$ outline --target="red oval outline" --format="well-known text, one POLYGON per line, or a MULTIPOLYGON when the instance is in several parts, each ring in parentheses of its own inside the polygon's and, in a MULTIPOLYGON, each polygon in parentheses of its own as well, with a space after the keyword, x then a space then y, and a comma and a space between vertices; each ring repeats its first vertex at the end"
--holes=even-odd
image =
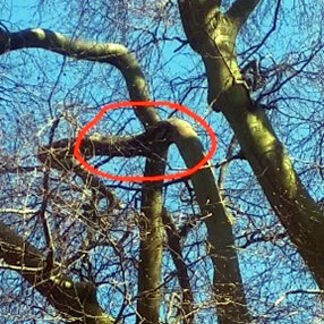
POLYGON ((188 108, 180 104, 167 101, 124 101, 105 105, 94 118, 82 128, 77 137, 74 148, 73 154, 76 160, 87 170, 95 174, 110 180, 113 180, 129 182, 152 182, 164 180, 172 180, 177 179, 191 175, 196 172, 212 157, 216 150, 217 146, 217 138, 212 129, 201 117, 197 115, 188 108), (211 148, 204 158, 193 167, 184 171, 173 174, 165 175, 150 176, 146 177, 142 176, 118 176, 101 171, 93 167, 86 162, 81 155, 80 151, 79 151, 83 138, 89 130, 97 124, 107 111, 116 109, 122 107, 134 109, 133 107, 124 107, 127 106, 141 106, 136 108, 136 109, 147 106, 167 106, 173 109, 181 111, 192 118, 202 126, 208 133, 211 139, 211 148))

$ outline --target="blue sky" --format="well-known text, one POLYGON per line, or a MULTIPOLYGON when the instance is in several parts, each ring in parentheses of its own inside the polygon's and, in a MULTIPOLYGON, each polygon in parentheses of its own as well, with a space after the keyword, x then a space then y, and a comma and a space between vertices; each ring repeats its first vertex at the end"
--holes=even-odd
MULTIPOLYGON (((66 61, 58 55, 38 50, 27 50, 25 56, 19 52, 0 57, 0 64, 9 60, 17 65, 10 74, 6 76, 8 84, 19 81, 19 73, 28 74, 28 80, 22 80, 26 87, 20 89, 22 106, 13 107, 17 113, 30 111, 30 118, 42 123, 37 135, 40 141, 47 139, 50 117, 46 109, 42 110, 41 105, 46 107, 45 92, 55 115, 65 108, 62 103, 81 102, 92 107, 79 119, 84 123, 95 115, 100 106, 110 100, 127 99, 127 93, 117 71, 94 63, 66 61), (80 65, 88 71, 87 77, 91 85, 76 97, 75 94, 80 86, 79 69, 80 65), (47 58, 47 66, 42 66, 41 71, 35 70, 35 66, 42 61, 33 60, 29 53, 36 53, 47 58), (43 101, 34 106, 24 106, 24 100, 28 95, 36 101, 41 97, 43 101), (118 93, 113 85, 114 81, 119 82, 120 88, 118 93), (40 93, 35 92, 39 83, 44 85, 40 93), (53 83, 56 89, 53 93, 53 83)), ((265 303, 253 303, 255 313, 261 313, 271 306, 266 304, 269 300, 276 301, 285 291, 302 287, 306 289, 315 288, 314 284, 291 245, 275 246, 266 242, 256 249, 252 247, 239 252, 243 277, 247 285, 247 293, 252 299, 255 294, 255 286, 259 287, 259 299, 265 303), (266 271, 268 262, 276 262, 276 267, 271 271, 266 271), (291 266, 300 265, 295 270, 291 266)), ((197 56, 192 56, 189 47, 185 47, 180 55, 173 50, 179 46, 176 42, 169 42, 161 50, 161 61, 154 71, 154 64, 150 64, 150 70, 145 70, 154 100, 178 100, 183 97, 180 85, 172 94, 166 82, 162 82, 163 78, 173 79, 175 84, 181 84, 183 74, 186 78, 198 76, 204 72, 197 56), (163 70, 159 70, 158 66, 163 66, 163 70)), ((318 133, 304 147, 310 149, 300 153, 297 139, 313 134, 313 128, 301 121, 321 113, 307 108, 301 112, 294 105, 297 100, 289 108, 282 104, 278 106, 285 113, 269 112, 280 138, 286 143, 287 150, 292 154, 295 165, 301 170, 305 168, 305 163, 312 160, 318 133), (287 124, 288 119, 295 118, 287 128, 280 126, 287 124)), ((280 60, 284 59, 287 51, 306 49, 316 40, 317 23, 305 29, 296 25, 302 17, 302 11, 295 13, 298 19, 293 20, 294 14, 293 10, 294 1, 284 1, 286 19, 281 19, 276 30, 260 52, 264 55, 280 60)), ((8 5, 10 11, 1 11, 0 18, 11 31, 34 27, 52 28, 57 31, 71 35, 72 27, 62 22, 62 16, 66 18, 63 6, 57 2, 53 5, 45 5, 41 15, 37 13, 35 5, 38 1, 29 0, 25 1, 13 1, 8 5)), ((276 226, 276 221, 269 213, 268 207, 260 190, 246 162, 239 162, 229 168, 231 175, 227 182, 228 191, 233 187, 233 196, 241 197, 241 192, 245 191, 243 197, 236 202, 239 207, 254 214, 256 227, 276 226), (254 207, 252 203, 261 204, 254 207)), ((206 91, 202 93, 196 90, 183 102, 197 113, 209 116, 205 119, 214 127, 219 139, 219 148, 214 158, 214 162, 221 160, 225 153, 224 149, 229 141, 231 134, 223 117, 219 114, 209 114, 206 99, 206 91)), ((312 309, 319 306, 312 297, 302 297, 293 295, 286 300, 282 306, 293 305, 298 298, 309 298, 303 305, 309 305, 309 309, 304 309, 298 315, 290 316, 268 323, 307 323, 312 315, 312 309)), ((178 194, 181 187, 169 188, 166 198, 167 206, 177 215, 187 212, 187 207, 179 204, 174 197, 178 194)), ((193 249, 188 245, 198 236, 204 237, 203 225, 199 232, 191 234, 185 242, 188 246, 184 250, 192 261, 199 255, 198 250, 193 249)), ((318 199, 324 196, 324 189, 320 187, 320 177, 314 176, 311 194, 318 199)), ((234 228, 238 235, 249 226, 249 218, 242 217, 234 228)), ((170 154, 172 167, 185 167, 172 147, 170 154)), ((307 98, 320 99, 321 93, 313 86, 302 95, 307 98)), ((261 39, 266 30, 254 30, 259 26, 251 20, 249 26, 251 33, 255 32, 255 38, 261 39)), ((131 133, 140 130, 137 120, 132 120, 124 131, 131 133)), ((206 87, 206 82, 193 80, 193 86, 200 90, 206 87)), ((263 18, 264 28, 270 29, 272 21, 270 15, 263 18)), ((295 94, 298 89, 298 84, 287 85, 286 92, 291 91, 295 94)), ((114 132, 120 118, 116 114, 115 123, 111 123, 109 131, 114 132)), ((106 298, 107 288, 104 284, 99 292, 100 298, 106 298)), ((16 128, 6 129, 7 133, 17 137, 16 128)), ((197 266, 198 277, 200 272, 204 271, 204 264, 200 262, 197 266)), ((71 16, 69 22, 73 26, 77 26, 77 19, 71 16)), ((136 53, 144 61, 149 60, 144 53, 136 53)), ((106 131, 104 121, 103 122, 97 131, 106 131)), ((244 49, 243 40, 238 45, 238 52, 244 49)), ((99 33, 96 38, 103 41, 106 36, 99 33)), ((206 323, 215 321, 214 317, 208 319, 204 314, 206 323)), ((8 150, 14 151, 16 147, 8 143, 8 150)), ((209 297, 197 294, 197 300, 209 297)), ((84 37, 87 32, 81 29, 80 34, 84 37)), ((207 147, 207 140, 203 135, 202 140, 207 147)), ((165 257, 164 263, 169 265, 169 258, 165 257)), ((113 36, 112 42, 118 40, 118 36, 113 36)), ((113 297, 104 302, 107 306, 113 297)), ((108 291, 115 291, 110 284, 108 291)), ((203 274, 211 278, 211 272, 203 274)), ((269 5, 269 1, 264 1, 264 6, 269 5)), ((133 40, 128 40, 131 49, 133 40)), ((123 194, 126 201, 128 194, 123 194)))

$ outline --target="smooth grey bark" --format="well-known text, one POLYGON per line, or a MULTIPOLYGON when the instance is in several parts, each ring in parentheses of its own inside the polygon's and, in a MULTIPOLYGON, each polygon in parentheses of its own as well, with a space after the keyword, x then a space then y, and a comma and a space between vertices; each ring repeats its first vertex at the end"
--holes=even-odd
MULTIPOLYGON (((140 219, 139 225, 140 229, 140 247, 139 262, 138 281, 137 324, 150 324, 159 323, 160 311, 160 301, 161 269, 163 246, 163 236, 164 232, 162 220, 163 194, 163 181, 157 182, 145 182, 142 187, 141 211, 143 215, 140 219)), ((161 147, 157 146, 155 151, 160 158, 155 160, 148 158, 146 161, 144 176, 152 176, 165 174, 167 152, 168 144, 161 147)))
POLYGON ((257 5, 262 1, 260 0, 236 0, 230 8, 227 13, 227 16, 234 20, 237 27, 238 28, 240 28, 246 21, 249 16, 254 10, 257 5))
MULTIPOLYGON (((209 252, 213 263, 214 271, 214 287, 215 303, 221 323, 242 323, 249 322, 250 318, 245 299, 242 281, 240 274, 234 240, 231 227, 231 220, 219 193, 211 168, 207 166, 191 176, 200 208, 204 215, 210 215, 205 220, 208 231, 208 239, 211 247, 209 252)), ((125 78, 130 95, 132 100, 150 100, 144 77, 135 58, 123 46, 116 44, 100 44, 70 39, 60 34, 41 29, 29 29, 21 32, 6 34, 0 31, 0 54, 8 50, 15 50, 25 47, 38 47, 76 58, 112 64, 120 70, 125 78)), ((173 138, 188 168, 194 166, 204 155, 201 143, 189 124, 177 119, 168 120, 167 124, 172 126, 173 138)), ((155 125, 161 120, 153 108, 148 107, 134 110, 145 129, 155 125)), ((205 1, 207 7, 213 1, 205 1)))
MULTIPOLYGON (((233 233, 232 232, 232 220, 231 216, 227 210, 218 189, 212 166, 208 162, 202 169, 192 175, 191 178, 199 206, 202 213, 206 217, 205 222, 208 233, 208 241, 210 245, 209 255, 213 263, 213 285, 215 305, 217 309, 218 319, 220 323, 249 323, 251 319, 245 298, 244 289, 241 277, 233 233)), ((172 126, 173 133, 172 138, 178 148, 180 153, 188 168, 194 167, 204 156, 204 150, 198 136, 192 127, 186 122, 176 118, 167 120, 172 126)))
POLYGON ((243 79, 236 59, 235 48, 236 37, 243 23, 259 1, 236 1, 226 14, 220 14, 217 6, 200 6, 200 2, 195 2, 195 9, 191 0, 179 1, 179 6, 184 28, 191 46, 201 57, 205 65, 208 82, 208 101, 215 111, 221 111, 224 115, 233 129, 244 154, 251 166, 266 196, 274 211, 287 231, 292 242, 297 248, 313 275, 320 289, 324 290, 324 215, 304 187, 294 169, 291 161, 281 142, 280 142, 264 112, 250 97, 249 90, 243 79))
MULTIPOLYGON (((4 30, 0 29, 0 55, 8 51, 17 50, 24 48, 41 48, 80 60, 86 60, 110 64, 118 68, 124 77, 130 97, 134 101, 150 101, 150 97, 148 91, 145 78, 137 61, 124 45, 112 43, 97 43, 88 41, 74 40, 59 33, 53 32, 49 30, 39 28, 35 28, 7 34, 4 30)), ((134 112, 145 127, 152 126, 160 119, 158 115, 153 107, 147 107, 144 109, 134 109, 134 112)))

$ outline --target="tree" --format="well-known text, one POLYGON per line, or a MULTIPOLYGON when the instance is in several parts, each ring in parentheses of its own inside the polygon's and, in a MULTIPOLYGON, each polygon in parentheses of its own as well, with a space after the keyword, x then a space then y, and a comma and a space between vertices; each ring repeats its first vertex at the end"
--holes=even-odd
MULTIPOLYGON (((260 15, 270 8, 270 1, 238 0, 233 2, 210 0, 195 1, 179 0, 177 6, 171 1, 118 2, 116 6, 100 0, 93 5, 70 2, 67 6, 71 21, 61 25, 73 36, 67 36, 53 29, 35 28, 13 31, 4 23, 0 32, 0 48, 6 73, 2 104, 5 110, 15 107, 4 119, 2 131, 5 137, 16 136, 16 141, 2 143, 3 204, 0 237, 0 253, 4 270, 18 283, 23 277, 22 288, 29 282, 30 291, 38 291, 42 308, 29 299, 26 305, 33 305, 33 313, 39 319, 56 318, 75 323, 110 323, 137 319, 137 323, 180 322, 209 322, 203 308, 216 308, 218 323, 264 323, 269 315, 275 320, 290 317, 281 305, 284 300, 296 295, 309 296, 303 307, 311 303, 320 309, 321 300, 311 298, 324 295, 323 212, 318 201, 324 192, 307 191, 308 179, 302 181, 282 143, 275 131, 276 126, 280 130, 294 122, 281 120, 277 115, 286 100, 295 100, 300 107, 309 103, 321 107, 315 76, 320 76, 318 63, 322 47, 319 30, 307 53, 294 56, 291 49, 285 61, 277 62, 274 54, 269 65, 262 47, 281 21, 278 13, 289 10, 278 0, 271 15, 273 22, 270 32, 252 16, 254 12, 260 15), (221 128, 216 130, 226 159, 222 164, 211 161, 189 178, 168 182, 146 182, 130 185, 105 181, 85 170, 72 156, 76 134, 104 103, 126 97, 134 101, 153 101, 148 84, 156 79, 169 91, 168 97, 181 101, 187 100, 192 107, 202 103, 194 97, 207 87, 209 107, 220 116, 221 128), (284 244, 291 258, 297 250, 317 285, 308 277, 307 288, 287 289, 282 297, 269 303, 273 293, 268 293, 266 303, 254 301, 256 291, 262 291, 260 282, 248 289, 249 267, 259 260, 248 260, 238 248, 260 251, 261 243, 284 244), (189 74, 168 80, 168 64, 163 61, 163 45, 169 42, 174 46, 165 52, 188 55, 198 66, 193 77, 189 74), (246 199, 245 192, 237 196, 231 192, 237 175, 241 176, 247 174, 247 183, 260 184, 256 192, 250 188, 254 202, 246 199), (266 35, 258 45, 247 47, 245 42, 253 40, 247 31, 254 26, 245 22, 249 19, 266 35), (306 82, 305 89, 312 89, 311 96, 297 96, 292 84, 299 78, 306 82), (104 96, 97 87, 88 91, 91 73, 100 86, 107 88, 109 93, 104 96), (180 202, 185 207, 185 219, 180 219, 181 213, 172 212, 180 202), (107 69, 107 64, 120 71, 122 78, 112 69, 102 73, 101 66, 107 69), (19 102, 26 98, 30 107, 18 109, 19 102), (122 40, 124 44, 107 42, 101 39, 122 40), (34 85, 25 81, 29 68, 34 73, 28 77, 34 85), (246 47, 240 55, 236 54, 236 46, 246 47), (146 19, 142 20, 139 9, 145 13, 146 19), (16 62, 24 64, 15 71, 16 62), (234 223, 232 214, 239 215, 234 223), (31 53, 30 48, 42 49, 31 53), (263 215, 264 224, 257 219, 263 215)), ((187 168, 191 168, 204 157, 203 135, 180 116, 168 118, 164 110, 138 105, 133 110, 142 127, 141 131, 129 112, 111 114, 98 125, 98 134, 88 134, 82 143, 81 154, 93 165, 121 173, 135 170, 149 177, 171 172, 177 155, 170 145, 175 144, 187 168), (119 165, 115 160, 128 162, 126 167, 115 170, 119 165)), ((322 123, 319 114, 307 111, 304 123, 309 126, 322 123)), ((307 139, 315 148, 323 139, 320 126, 314 127, 316 140, 307 139)), ((54 3, 38 3, 37 13, 45 13, 54 3)), ((315 179, 323 179, 323 166, 319 164, 317 171, 313 169, 315 179)), ((258 270, 267 265, 267 271, 275 271, 274 263, 262 261, 258 270)), ((156 94, 161 95, 164 89, 156 86, 156 94)), ((301 301, 292 298, 291 304, 296 305, 301 301)), ((301 275, 303 267, 299 264, 297 273, 301 275)), ((302 164, 300 174, 308 168, 302 164)), ((312 165, 316 165, 318 159, 315 155, 312 165)), ((177 70, 175 59, 171 68, 177 70)), ((318 3, 307 10, 315 10, 318 3)), ((283 286, 290 279, 283 278, 283 286)), ((299 131, 299 138, 306 135, 299 131)))

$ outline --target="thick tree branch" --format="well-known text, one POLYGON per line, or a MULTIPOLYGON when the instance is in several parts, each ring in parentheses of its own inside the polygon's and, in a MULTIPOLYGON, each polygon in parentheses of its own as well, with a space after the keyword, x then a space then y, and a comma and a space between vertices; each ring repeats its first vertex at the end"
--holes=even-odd
MULTIPOLYGON (((141 210, 143 214, 140 220, 140 249, 139 258, 138 281, 137 323, 140 324, 146 324, 159 323, 160 311, 160 293, 161 269, 163 245, 163 232, 164 234, 162 219, 163 193, 163 181, 158 182, 147 182, 143 183, 141 205, 141 210)), ((165 173, 168 144, 154 148, 154 152, 162 158, 158 161, 147 158, 145 167, 144 176, 151 176, 160 175, 165 173)))
POLYGON ((42 255, 41 252, 18 235, 6 225, 0 222, 0 257, 3 261, 1 266, 18 272, 30 285, 41 293, 52 306, 68 321, 75 324, 110 324, 114 323, 114 319, 105 313, 99 305, 96 298, 95 286, 88 282, 81 282, 75 283, 62 272, 62 268, 60 264, 54 263, 49 272, 46 262, 47 257, 42 255))
POLYGON ((192 0, 178 0, 179 6, 181 6, 182 9, 186 10, 190 10, 200 8, 204 8, 202 9, 214 7, 219 9, 221 4, 221 0, 202 0, 198 1, 192 0))
MULTIPOLYGON (((190 36, 194 23, 184 11, 181 15, 183 21, 187 20, 188 27, 185 32, 189 34, 188 40, 194 42, 191 47, 201 55, 206 67, 209 93, 209 101, 214 99, 218 106, 213 108, 222 111, 232 127, 245 156, 249 162, 265 194, 273 209, 286 229, 292 242, 296 245, 300 253, 312 272, 320 288, 324 288, 324 238, 322 234, 324 226, 324 215, 304 187, 294 169, 291 161, 282 144, 275 133, 265 113, 251 98, 248 90, 242 79, 235 55, 234 48, 230 49, 228 40, 231 39, 234 47, 236 39, 236 34, 230 31, 238 29, 234 20, 220 20, 217 25, 210 22, 208 26, 201 25, 199 30, 194 33, 209 34, 209 43, 204 43, 190 36), (207 47, 210 57, 201 54, 207 47), (222 38, 216 37, 222 33, 222 38)), ((238 0, 232 9, 232 15, 238 15, 240 11, 245 12, 246 3, 249 11, 255 7, 258 1, 242 1, 238 0)))
MULTIPOLYGON (((231 217, 228 212, 223 201, 216 183, 215 178, 211 165, 208 162, 203 168, 191 176, 191 180, 193 184, 197 200, 202 214, 206 217, 205 222, 208 233, 208 239, 210 246, 210 256, 213 263, 214 274, 213 279, 214 296, 219 318, 222 323, 232 323, 235 321, 249 322, 250 316, 247 309, 242 281, 239 268, 232 229, 231 217)), ((186 122, 175 118, 168 121, 172 127, 172 139, 177 146, 181 155, 185 162, 187 167, 190 168, 197 164, 204 156, 204 150, 198 136, 192 127, 186 122)))
MULTIPOLYGON (((208 237, 211 247, 211 256, 214 266, 214 284, 216 303, 220 316, 225 319, 224 323, 232 323, 233 319, 249 319, 238 264, 233 235, 232 235, 230 218, 221 199, 213 174, 209 165, 191 176, 198 201, 203 214, 212 215, 205 220, 208 230, 208 237)), ((125 78, 132 100, 149 100, 146 84, 142 73, 137 62, 123 46, 114 44, 101 44, 72 40, 60 34, 40 29, 32 29, 6 35, 2 30, 0 34, 0 53, 6 50, 28 47, 41 47, 67 56, 112 64, 121 70, 125 78)), ((204 157, 203 148, 197 136, 188 124, 176 119, 167 122, 172 126, 173 138, 188 168, 192 167, 204 157)), ((160 210, 159 197, 160 197, 159 186, 155 189, 148 183, 143 192, 142 208, 147 208, 148 215, 155 219, 153 227, 159 229, 160 215, 158 219, 156 212, 160 210), (147 202, 145 196, 150 198, 153 202, 147 202), (157 205, 154 207, 154 199, 157 199, 157 205)), ((201 13, 204 25, 208 25, 210 21, 217 22, 219 9, 216 1, 204 1, 203 7, 207 10, 203 11, 196 8, 197 2, 191 2, 197 10, 194 19, 196 29, 201 19, 201 13)), ((137 114, 143 125, 147 128, 156 124, 160 119, 153 108, 136 109, 137 114)), ((148 171, 154 173, 162 169, 157 160, 154 168, 150 160, 147 165, 148 171)), ((144 286, 139 287, 139 291, 144 291, 146 283, 140 283, 144 286)), ((199 38, 199 33, 194 36, 199 38)), ((209 37, 205 38, 209 43, 209 37)), ((147 312, 148 308, 143 311, 147 312)))
POLYGON ((255 8, 261 1, 262 0, 236 0, 227 13, 227 16, 233 19, 237 28, 238 31, 246 21, 251 13, 253 12, 255 8))
MULTIPOLYGON (((86 60, 111 64, 120 70, 125 79, 130 96, 133 101, 149 101, 150 98, 144 76, 137 61, 129 51, 123 45, 111 43, 106 43, 102 44, 80 40, 74 40, 59 33, 44 29, 38 28, 34 28, 12 33, 0 29, 0 55, 9 51, 25 48, 41 48, 80 60, 86 60)), ((146 107, 139 109, 135 109, 136 114, 146 128, 160 120, 158 115, 153 107, 146 107)))
POLYGON ((184 27, 190 46, 196 51, 198 51, 203 55, 208 55, 205 48, 200 48, 194 45, 199 39, 202 44, 209 43, 209 36, 207 32, 202 32, 201 26, 207 26, 211 21, 216 24, 219 19, 220 15, 220 1, 207 0, 205 1, 182 0, 178 0, 178 4, 180 9, 181 16, 185 16, 189 19, 182 19, 182 23, 184 27))
MULTIPOLYGON (((130 158, 128 157, 143 156, 148 157, 152 159, 159 158, 154 152, 156 151, 156 147, 167 143, 170 144, 166 136, 168 124, 164 122, 159 122, 154 127, 150 127, 146 132, 136 136, 99 136, 95 135, 85 137, 80 148, 83 157, 87 159, 96 156, 121 157, 130 158)), ((43 146, 39 148, 38 157, 41 162, 47 164, 52 167, 57 167, 62 168, 64 164, 68 168, 73 168, 75 161, 73 161, 73 154, 74 140, 63 139, 53 143, 52 145, 43 146)))

